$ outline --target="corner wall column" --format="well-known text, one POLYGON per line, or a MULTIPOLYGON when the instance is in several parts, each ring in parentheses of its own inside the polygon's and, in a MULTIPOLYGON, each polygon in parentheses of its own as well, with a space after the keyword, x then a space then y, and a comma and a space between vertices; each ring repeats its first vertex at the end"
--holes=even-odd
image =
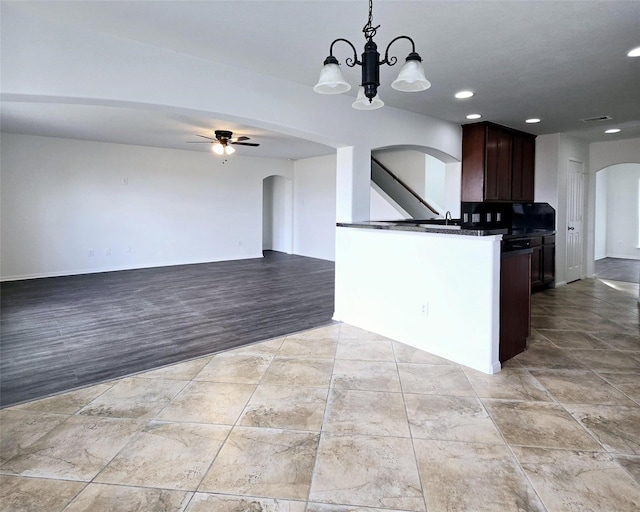
POLYGON ((369 148, 351 146, 337 149, 336 197, 336 222, 354 222, 370 220, 371 152, 369 148))

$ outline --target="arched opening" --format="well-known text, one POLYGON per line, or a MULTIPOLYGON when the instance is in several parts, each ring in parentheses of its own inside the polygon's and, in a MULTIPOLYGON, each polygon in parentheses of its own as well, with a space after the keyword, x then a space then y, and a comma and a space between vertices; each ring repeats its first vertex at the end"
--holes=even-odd
POLYGON ((594 255, 596 277, 616 281, 638 283, 640 272, 640 163, 625 163, 608 166, 596 172, 595 198, 594 255))
MULTIPOLYGON (((391 147, 372 151, 372 157, 379 162, 416 195, 423 199, 428 206, 420 218, 443 218, 448 211, 453 218, 460 218, 461 163, 447 157, 439 152, 430 152, 428 148, 406 147, 391 147)), ((378 184, 372 168, 371 211, 371 220, 390 220, 415 217, 417 216, 404 208, 400 200, 385 190, 383 182, 378 184)))
POLYGON ((293 232, 293 181, 277 175, 272 175, 263 179, 263 214, 262 251, 274 251, 292 254, 293 232))

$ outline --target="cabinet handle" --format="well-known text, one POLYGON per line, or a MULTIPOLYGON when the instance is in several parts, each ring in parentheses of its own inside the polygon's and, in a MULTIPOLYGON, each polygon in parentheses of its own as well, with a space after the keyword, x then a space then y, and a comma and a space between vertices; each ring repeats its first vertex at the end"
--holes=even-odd
POLYGON ((573 230, 576 229, 572 226, 569 226, 568 229, 569 230, 573 230))

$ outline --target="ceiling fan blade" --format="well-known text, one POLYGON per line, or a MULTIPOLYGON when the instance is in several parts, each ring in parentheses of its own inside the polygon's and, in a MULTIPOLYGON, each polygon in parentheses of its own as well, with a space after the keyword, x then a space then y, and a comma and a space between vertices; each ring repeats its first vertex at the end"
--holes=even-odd
POLYGON ((234 139, 234 142, 238 142, 250 140, 250 138, 246 136, 241 136, 234 139))
POLYGON ((233 142, 230 144, 239 145, 256 147, 260 145, 259 143, 255 143, 239 142, 233 142))
POLYGON ((195 135, 209 140, 215 142, 219 141, 216 139, 201 135, 197 134, 195 135))

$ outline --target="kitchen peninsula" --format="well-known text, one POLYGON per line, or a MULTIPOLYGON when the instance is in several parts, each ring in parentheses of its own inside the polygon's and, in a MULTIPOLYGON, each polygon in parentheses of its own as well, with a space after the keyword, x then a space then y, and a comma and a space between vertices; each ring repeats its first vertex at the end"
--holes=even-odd
POLYGON ((334 319, 357 326, 489 374, 500 371, 499 349, 500 327, 500 290, 501 240, 507 229, 464 229, 459 226, 423 225, 415 223, 361 222, 357 223, 338 223, 336 233, 336 298, 334 319))

